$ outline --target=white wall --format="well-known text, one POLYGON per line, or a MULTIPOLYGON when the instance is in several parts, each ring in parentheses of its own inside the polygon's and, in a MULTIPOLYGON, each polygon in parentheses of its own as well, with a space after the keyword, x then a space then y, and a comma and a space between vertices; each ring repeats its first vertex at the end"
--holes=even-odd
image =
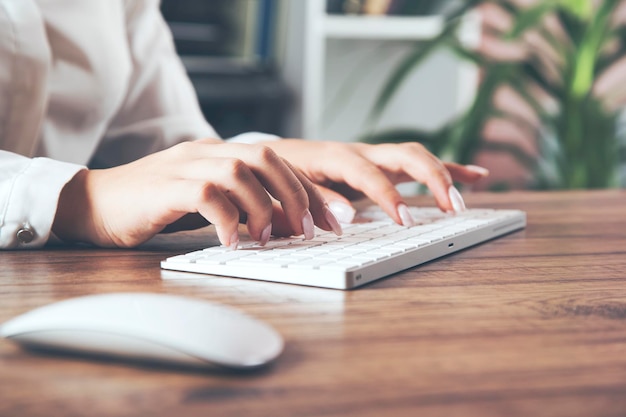
MULTIPOLYGON (((397 65, 407 53, 415 47, 414 42, 400 42, 357 40, 341 40, 329 40, 327 46, 328 56, 325 67, 324 106, 324 114, 320 130, 323 139, 349 141, 357 138, 364 133, 372 107, 385 83, 397 65)), ((456 59, 448 53, 438 52, 421 65, 407 78, 384 112, 377 129, 407 127, 415 127, 433 129, 440 126, 452 117, 456 109, 458 82, 458 67, 456 59)))

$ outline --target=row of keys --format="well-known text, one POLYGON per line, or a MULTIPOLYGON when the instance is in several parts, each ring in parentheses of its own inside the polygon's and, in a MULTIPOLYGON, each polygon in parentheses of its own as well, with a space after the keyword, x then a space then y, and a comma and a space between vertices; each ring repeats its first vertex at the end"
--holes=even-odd
POLYGON ((214 247, 169 258, 167 262, 180 263, 192 263, 212 265, 233 265, 250 267, 308 269, 340 269, 345 270, 366 265, 414 250, 420 247, 491 223, 506 214, 500 213, 495 218, 492 210, 472 210, 459 215, 446 215, 435 209, 431 209, 427 212, 420 208, 413 213, 419 225, 409 228, 397 225, 373 211, 363 213, 364 218, 372 214, 370 222, 344 225, 344 234, 339 237, 329 232, 319 230, 314 239, 307 241, 300 237, 271 239, 264 247, 254 242, 242 243, 239 249, 234 251, 224 247, 214 247))

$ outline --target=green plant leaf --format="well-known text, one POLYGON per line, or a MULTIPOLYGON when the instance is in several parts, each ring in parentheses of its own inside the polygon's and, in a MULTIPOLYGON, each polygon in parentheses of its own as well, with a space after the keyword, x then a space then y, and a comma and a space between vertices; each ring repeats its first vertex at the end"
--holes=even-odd
MULTIPOLYGON (((485 0, 471 3, 496 3, 511 11, 517 22, 507 37, 512 40, 530 29, 543 38, 563 57, 557 68, 560 78, 555 81, 554 73, 548 73, 538 53, 531 53, 529 59, 523 62, 494 62, 488 60, 475 51, 465 49, 455 38, 452 32, 444 33, 428 46, 446 47, 459 57, 482 67, 483 78, 472 105, 461 115, 436 132, 392 130, 363 139, 370 142, 393 142, 416 141, 422 143, 442 158, 470 164, 479 151, 506 152, 535 173, 535 186, 542 188, 571 188, 616 186, 619 180, 617 166, 626 164, 626 133, 617 133, 617 113, 603 109, 600 101, 590 94, 593 84, 601 72, 626 54, 626 27, 614 27, 613 13, 621 0, 545 0, 528 9, 520 9, 507 1, 485 0), (505 118, 525 130, 529 138, 536 139, 540 149, 540 157, 529 154, 516 144, 497 142, 485 142, 483 135, 485 124, 492 117, 505 118), (498 110, 494 107, 493 98, 497 88, 508 83, 538 115, 543 125, 537 128, 518 116, 498 110), (570 41, 565 45, 543 26, 546 14, 551 14, 559 20, 570 41), (556 109, 548 111, 528 90, 528 85, 541 88, 559 105, 556 109), (617 38, 621 41, 617 50, 607 54, 607 44, 617 38)), ((425 44, 421 44, 421 49, 401 63, 382 91, 372 115, 379 116, 408 74, 416 68, 432 50, 424 51, 425 44)), ((448 23, 446 29, 456 30, 459 20, 448 23)), ((626 181, 626 167, 622 167, 622 180, 626 181)))
POLYGON ((513 16, 515 16, 519 13, 520 9, 521 8, 510 1, 505 0, 503 1, 494 0, 492 1, 485 1, 482 3, 494 3, 513 16))
POLYGON ((480 67, 487 65, 487 61, 484 56, 477 52, 467 49, 461 45, 454 43, 456 44, 449 45, 449 49, 458 57, 463 60, 468 61, 480 67))
POLYGON ((590 20, 594 12, 594 8, 592 0, 561 0, 557 3, 563 8, 570 13, 574 15, 581 20, 586 21, 590 20))
POLYGON ((526 77, 532 80, 549 94, 555 97, 560 97, 563 93, 564 85, 555 84, 552 80, 548 79, 539 67, 540 63, 534 57, 525 62, 520 64, 521 74, 526 77))
POLYGON ((482 133, 486 120, 494 114, 494 110, 492 100, 494 93, 499 86, 503 84, 508 77, 511 68, 511 64, 505 63, 498 63, 485 68, 485 74, 480 88, 472 105, 464 115, 458 119, 454 125, 449 129, 449 137, 445 142, 445 147, 441 149, 441 156, 454 161, 464 164, 473 162, 482 140, 482 133))
POLYGON ((576 16, 562 9, 558 9, 555 13, 558 20, 576 49, 580 43, 585 33, 586 27, 586 23, 577 18, 576 16))
POLYGON ((597 58, 602 50, 602 46, 610 36, 611 17, 619 2, 618 0, 605 0, 600 6, 590 23, 587 27, 574 63, 574 70, 572 75, 571 92, 575 97, 582 97, 588 94, 593 85, 597 58))
POLYGON ((516 39, 527 30, 531 28, 537 28, 545 16, 559 7, 559 2, 555 0, 545 0, 538 3, 537 5, 524 10, 519 11, 513 27, 506 36, 505 38, 511 40, 516 39))

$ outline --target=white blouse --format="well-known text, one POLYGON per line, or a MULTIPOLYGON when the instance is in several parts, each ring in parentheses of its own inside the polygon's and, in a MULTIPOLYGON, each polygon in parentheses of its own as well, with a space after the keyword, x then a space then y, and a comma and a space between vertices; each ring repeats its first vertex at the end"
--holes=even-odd
POLYGON ((89 163, 99 166, 112 166, 131 161, 184 140, 218 136, 201 114, 193 88, 175 51, 170 33, 160 13, 158 0, 0 0, 0 249, 41 247, 48 241, 60 191, 69 180, 89 163))

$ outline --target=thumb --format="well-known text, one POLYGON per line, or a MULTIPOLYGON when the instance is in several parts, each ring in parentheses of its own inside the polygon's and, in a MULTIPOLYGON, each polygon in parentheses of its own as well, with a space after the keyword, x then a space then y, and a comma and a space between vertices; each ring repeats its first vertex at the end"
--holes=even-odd
POLYGON ((328 203, 330 209, 340 223, 351 223, 355 217, 356 211, 348 199, 335 191, 323 186, 317 185, 317 187, 327 203, 328 203))

